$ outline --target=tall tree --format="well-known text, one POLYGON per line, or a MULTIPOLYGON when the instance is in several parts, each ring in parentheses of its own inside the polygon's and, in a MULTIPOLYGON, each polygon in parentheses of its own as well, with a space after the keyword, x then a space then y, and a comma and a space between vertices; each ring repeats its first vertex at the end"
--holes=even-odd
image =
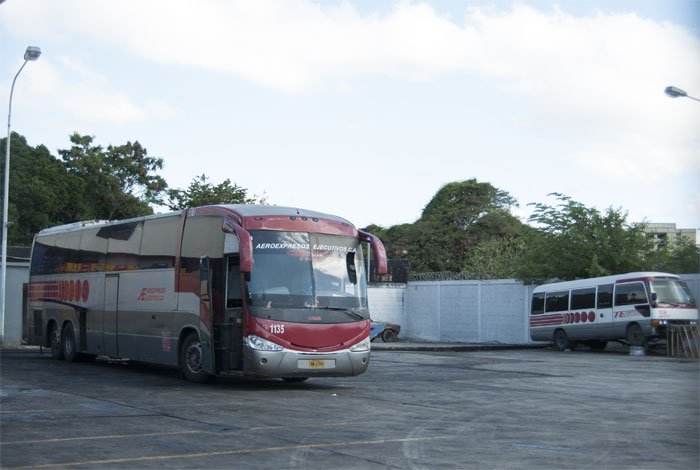
POLYGON ((149 204, 160 204, 167 185, 164 179, 155 173, 163 167, 163 159, 148 156, 146 149, 137 141, 117 146, 110 145, 105 149, 99 145, 93 145, 94 136, 85 136, 75 133, 69 138, 73 145, 70 149, 58 150, 70 174, 80 177, 85 183, 85 190, 91 204, 89 218, 102 219, 122 219, 153 213, 149 204))
POLYGON ((461 271, 465 268, 470 251, 484 241, 496 237, 505 237, 514 235, 522 231, 522 223, 510 213, 510 208, 516 204, 516 200, 505 191, 496 188, 489 183, 482 183, 473 178, 465 181, 449 183, 441 188, 426 206, 419 220, 412 224, 405 224, 383 229, 383 238, 390 256, 398 256, 409 259, 410 269, 415 272, 436 271, 461 271))
POLYGON ((529 220, 539 229, 530 233, 527 239, 527 245, 520 267, 520 278, 526 281, 539 281, 553 279, 569 280, 635 271, 646 268, 655 249, 644 231, 644 224, 627 223, 627 214, 620 209, 608 208, 603 214, 594 208, 589 208, 565 195, 552 193, 558 203, 554 205, 539 203, 533 204, 535 210, 529 220))
MULTIPOLYGON (((84 197, 85 182, 75 175, 68 173, 63 163, 50 154, 49 150, 42 144, 31 148, 23 136, 12 132, 10 171, 10 186, 8 208, 9 227, 8 232, 8 245, 30 246, 35 233, 45 228, 86 218, 89 204, 84 197)), ((6 139, 0 139, 0 180, 4 179, 6 139)))
POLYGON ((173 210, 183 209, 189 207, 194 207, 213 204, 251 204, 255 203, 262 204, 266 203, 266 197, 250 196, 247 195, 247 189, 231 183, 230 179, 225 179, 222 183, 215 185, 209 182, 209 178, 203 174, 194 178, 187 189, 172 189, 168 190, 168 206, 173 210))

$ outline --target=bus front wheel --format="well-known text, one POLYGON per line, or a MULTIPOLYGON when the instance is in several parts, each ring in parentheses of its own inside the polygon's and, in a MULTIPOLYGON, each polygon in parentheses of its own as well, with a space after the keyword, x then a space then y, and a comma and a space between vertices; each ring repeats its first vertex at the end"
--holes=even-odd
POLYGON ((635 323, 630 326, 627 330, 626 339, 628 344, 635 347, 640 346, 645 346, 647 338, 645 337, 642 329, 640 325, 635 323))
POLYGON ((570 342, 566 333, 564 330, 558 330, 554 333, 553 340, 553 344, 556 350, 560 351, 564 351, 570 348, 570 342))
POLYGON ((209 382, 213 377, 204 370, 204 363, 202 345, 197 334, 193 332, 186 337, 183 343, 180 353, 180 364, 182 373, 186 380, 198 383, 204 383, 209 382))

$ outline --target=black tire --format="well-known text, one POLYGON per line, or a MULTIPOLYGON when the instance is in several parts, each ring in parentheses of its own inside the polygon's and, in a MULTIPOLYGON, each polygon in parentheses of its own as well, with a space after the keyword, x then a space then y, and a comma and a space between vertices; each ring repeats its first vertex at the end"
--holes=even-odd
POLYGON ((629 326, 627 330, 626 336, 626 340, 629 345, 635 347, 644 346, 647 342, 647 338, 644 334, 642 329, 640 325, 635 323, 629 326))
POLYGON ((391 329, 386 329, 381 333, 382 341, 387 342, 393 342, 396 338, 396 334, 395 330, 391 329))
POLYGON ((65 357, 63 355, 63 350, 61 340, 61 332, 56 323, 52 323, 49 334, 49 343, 51 351, 52 358, 55 360, 61 360, 65 357))
POLYGON ((63 328, 62 341, 62 346, 63 356, 66 361, 70 362, 74 362, 78 359, 77 344, 75 339, 75 335, 73 327, 71 323, 69 323, 63 328))
POLYGON ((309 378, 307 377, 290 377, 288 378, 284 378, 282 379, 286 382, 293 383, 297 383, 306 381, 309 378))
POLYGON ((185 338, 180 351, 180 368, 185 379, 192 382, 201 383, 206 383, 212 380, 212 376, 203 370, 203 358, 202 345, 197 334, 192 332, 185 338))
POLYGON ((564 351, 571 348, 571 344, 565 331, 560 329, 555 332, 553 336, 553 345, 556 350, 560 351, 564 351))

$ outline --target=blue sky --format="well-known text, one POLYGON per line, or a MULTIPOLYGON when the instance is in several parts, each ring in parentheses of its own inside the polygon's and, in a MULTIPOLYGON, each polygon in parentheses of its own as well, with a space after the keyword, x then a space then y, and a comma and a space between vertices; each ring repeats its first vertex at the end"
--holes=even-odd
POLYGON ((70 133, 91 134, 103 146, 139 140, 151 155, 166 160, 162 174, 173 187, 186 187, 195 176, 204 173, 216 184, 227 178, 274 204, 296 206, 342 215, 360 227, 373 223, 385 226, 414 222, 435 192, 447 182, 476 178, 509 192, 521 203, 514 213, 526 219, 530 202, 555 202, 547 195, 555 191, 602 210, 610 206, 627 210, 631 221, 673 222, 684 228, 700 228, 700 102, 665 97, 662 89, 672 84, 700 97, 700 2, 664 0, 612 1, 496 1, 354 2, 179 0, 158 1, 8 0, 0 5, 0 92, 0 109, 6 109, 11 81, 29 44, 42 47, 42 58, 26 66, 14 91, 12 129, 24 135, 31 145, 45 144, 53 153, 68 146, 70 133))

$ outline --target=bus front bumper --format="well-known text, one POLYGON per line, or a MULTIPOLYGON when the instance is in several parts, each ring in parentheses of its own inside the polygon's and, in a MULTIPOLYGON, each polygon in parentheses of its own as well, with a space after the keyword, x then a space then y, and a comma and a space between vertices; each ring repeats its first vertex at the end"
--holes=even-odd
POLYGON ((355 376, 364 373, 369 365, 370 350, 355 352, 346 349, 330 353, 308 353, 285 349, 278 351, 264 351, 253 349, 245 345, 243 349, 243 374, 250 377, 271 378, 315 377, 332 376, 355 376))

